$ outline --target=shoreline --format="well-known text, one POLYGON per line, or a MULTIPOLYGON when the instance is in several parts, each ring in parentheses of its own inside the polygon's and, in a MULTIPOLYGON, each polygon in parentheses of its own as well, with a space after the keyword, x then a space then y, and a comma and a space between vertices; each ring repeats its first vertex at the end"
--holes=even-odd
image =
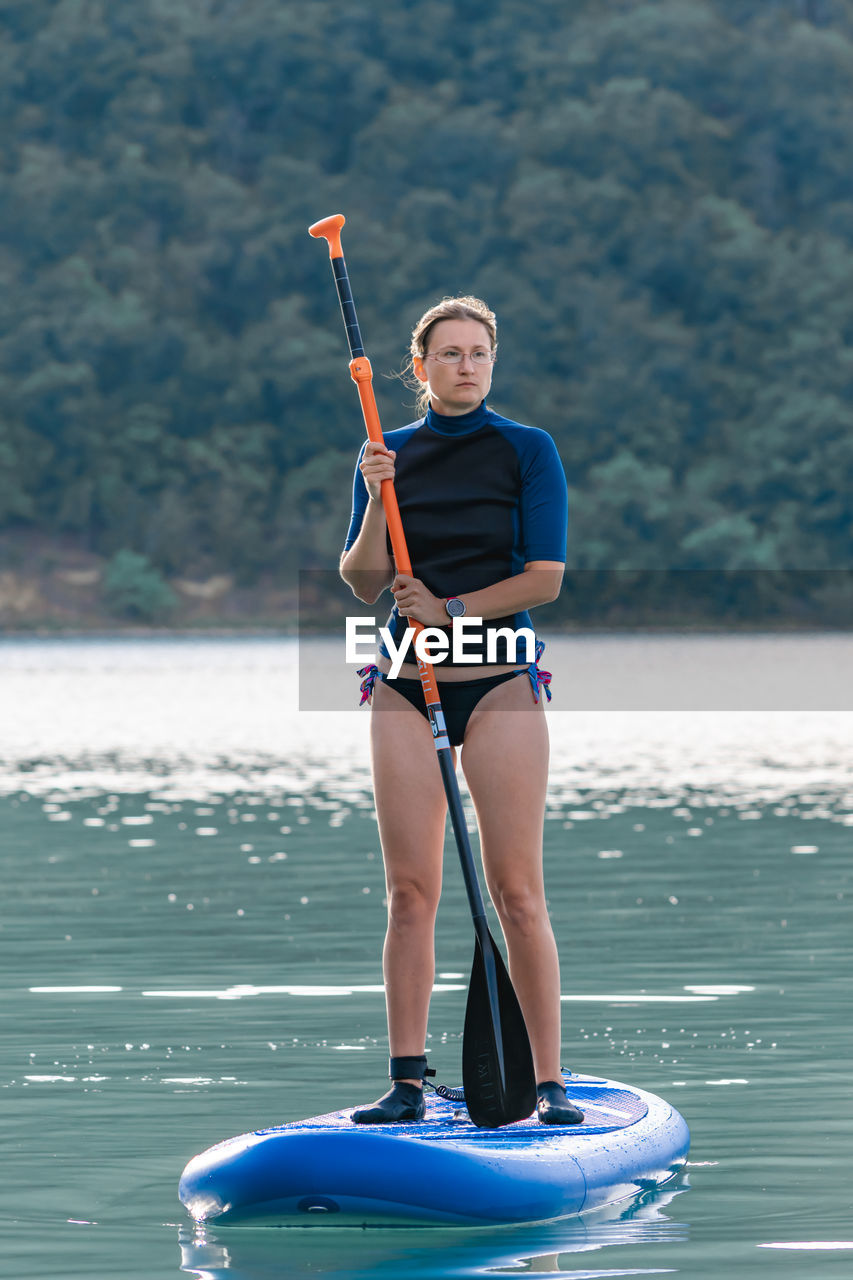
MULTIPOLYGON (((283 636, 332 634, 343 628, 344 618, 365 608, 340 581, 336 568, 266 570, 252 577, 212 562, 164 576, 143 556, 124 552, 110 560, 86 549, 73 539, 55 540, 36 534, 11 540, 8 534, 0 534, 0 636, 283 636), (117 575, 115 563, 125 556, 117 575)), ((649 569, 579 570, 568 567, 560 600, 536 610, 536 625, 546 634, 775 634, 844 633, 853 630, 853 572, 848 569, 798 570, 707 570, 649 569)), ((369 607, 385 615, 391 608, 391 596, 369 607)))

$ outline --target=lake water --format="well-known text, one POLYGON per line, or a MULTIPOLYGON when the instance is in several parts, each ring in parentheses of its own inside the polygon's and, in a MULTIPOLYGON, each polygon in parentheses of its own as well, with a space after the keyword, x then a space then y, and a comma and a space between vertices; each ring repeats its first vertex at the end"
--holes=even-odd
MULTIPOLYGON (((655 1200, 586 1219, 520 1229, 338 1230, 193 1229, 176 1199, 177 1178, 189 1157, 222 1137, 372 1098, 383 1086, 386 1058, 379 949, 383 929, 382 874, 369 785, 366 711, 300 711, 296 641, 242 639, 0 640, 0 852, 4 975, 0 1065, 5 1141, 0 1275, 12 1277, 345 1277, 454 1277, 525 1273, 581 1278, 623 1276, 841 1278, 853 1275, 850 942, 850 874, 853 845, 853 721, 849 639, 841 637, 564 637, 551 643, 553 768, 546 832, 548 891, 563 967, 565 1066, 638 1084, 673 1101, 693 1131, 688 1177, 655 1200)), ((453 849, 448 846, 429 1052, 443 1080, 457 1083, 472 931, 453 849)))

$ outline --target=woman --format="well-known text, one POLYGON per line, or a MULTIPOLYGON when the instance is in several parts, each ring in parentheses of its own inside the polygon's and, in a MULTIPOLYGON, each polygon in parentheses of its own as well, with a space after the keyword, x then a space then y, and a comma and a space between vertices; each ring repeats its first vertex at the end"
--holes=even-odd
MULTIPOLYGON (((387 434, 385 447, 367 442, 356 469, 353 515, 340 572, 357 596, 371 605, 389 585, 396 603, 390 621, 396 643, 411 616, 428 626, 450 626, 455 616, 484 619, 476 644, 465 646, 482 660, 474 667, 445 661, 435 667, 451 743, 461 747, 461 763, 476 810, 486 882, 507 942, 510 973, 529 1031, 537 1083, 537 1114, 543 1123, 580 1123, 584 1115, 567 1100, 560 1069, 560 995, 558 955, 546 908, 542 871, 542 839, 548 764, 548 738, 540 687, 549 677, 498 643, 486 665, 488 629, 531 626, 527 609, 558 597, 564 565, 566 540, 566 482, 556 448, 547 433, 506 420, 486 407, 497 343, 495 316, 478 298, 445 299, 425 313, 412 333, 411 368, 421 390, 422 420, 387 434), (394 480, 414 576, 395 574, 379 488, 385 478, 394 480)), ((440 895, 446 804, 416 664, 404 664, 396 680, 388 681, 389 656, 380 650, 378 666, 365 669, 364 693, 372 699, 371 735, 374 790, 387 884, 388 924, 383 956, 393 1086, 374 1106, 352 1113, 356 1124, 417 1120, 424 1116, 423 1088, 428 1008, 434 977, 434 923, 440 895)))

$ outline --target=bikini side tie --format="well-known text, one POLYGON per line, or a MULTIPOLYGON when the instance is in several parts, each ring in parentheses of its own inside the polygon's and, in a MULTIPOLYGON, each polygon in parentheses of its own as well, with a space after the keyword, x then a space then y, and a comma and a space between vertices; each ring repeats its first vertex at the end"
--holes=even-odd
POLYGON ((548 671, 539 669, 539 660, 546 649, 543 641, 538 640, 536 644, 535 659, 533 663, 527 667, 527 672, 531 685, 534 699, 537 704, 540 700, 540 689, 544 689, 547 701, 551 702, 552 694, 550 687, 552 673, 548 671))
POLYGON ((363 705, 371 700, 376 680, 384 678, 376 664, 370 664, 358 670, 357 674, 363 678, 360 686, 361 694, 359 706, 363 705))

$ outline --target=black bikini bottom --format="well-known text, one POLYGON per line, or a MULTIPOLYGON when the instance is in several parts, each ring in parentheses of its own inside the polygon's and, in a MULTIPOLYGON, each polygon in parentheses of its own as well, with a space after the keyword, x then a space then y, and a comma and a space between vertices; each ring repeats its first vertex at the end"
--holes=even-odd
MULTIPOLYGON (((519 675, 528 675, 527 667, 522 669, 469 681, 459 682, 442 681, 439 690, 448 735, 451 746, 458 746, 462 744, 469 719, 480 700, 493 689, 519 675)), ((397 678, 391 681, 386 675, 378 677, 399 693, 428 720, 423 690, 420 679, 397 678)))

